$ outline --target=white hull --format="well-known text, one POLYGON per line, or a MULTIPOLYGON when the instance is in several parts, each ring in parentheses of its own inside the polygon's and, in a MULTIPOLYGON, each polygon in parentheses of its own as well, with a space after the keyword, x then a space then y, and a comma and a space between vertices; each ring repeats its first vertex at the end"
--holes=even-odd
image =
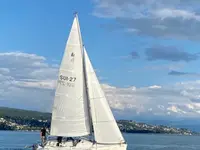
POLYGON ((57 142, 55 141, 48 141, 44 148, 40 147, 41 148, 37 148, 37 150, 127 150, 127 144, 117 144, 113 145, 109 144, 93 144, 92 142, 85 140, 81 140, 80 142, 75 145, 77 146, 73 146, 73 144, 70 140, 70 142, 65 142, 61 143, 61 145, 60 146, 56 146, 57 142))

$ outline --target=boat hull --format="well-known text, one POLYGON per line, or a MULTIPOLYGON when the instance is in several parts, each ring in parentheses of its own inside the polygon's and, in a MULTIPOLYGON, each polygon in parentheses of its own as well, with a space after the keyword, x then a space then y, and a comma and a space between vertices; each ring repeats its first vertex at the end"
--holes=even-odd
POLYGON ((83 148, 69 147, 50 147, 46 148, 48 147, 44 148, 40 148, 36 150, 127 150, 127 146, 123 145, 124 146, 104 146, 96 147, 96 146, 88 148, 83 148))
POLYGON ((127 144, 113 144, 115 145, 107 144, 95 144, 89 141, 83 141, 79 142, 76 146, 73 146, 73 144, 69 142, 63 143, 59 146, 56 146, 56 143, 58 142, 51 142, 47 143, 44 147, 39 147, 35 150, 127 150, 127 144))

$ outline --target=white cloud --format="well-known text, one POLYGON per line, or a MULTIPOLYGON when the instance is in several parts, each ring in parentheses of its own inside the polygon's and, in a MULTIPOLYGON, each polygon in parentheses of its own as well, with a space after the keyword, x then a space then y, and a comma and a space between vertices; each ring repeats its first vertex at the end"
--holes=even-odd
POLYGON ((53 93, 55 85, 56 74, 59 68, 52 66, 45 62, 46 58, 42 56, 39 56, 35 54, 31 54, 19 52, 10 52, 8 53, 0 53, 0 62, 1 60, 0 69, 0 101, 1 105, 12 107, 18 107, 39 110, 44 111, 48 111, 50 110, 53 98, 53 93))
MULTIPOLYGON (((45 57, 30 54, 22 53, 18 54, 13 52, 5 55, 5 53, 0 53, 0 60, 5 60, 7 61, 2 61, 0 71, 0 101, 1 105, 12 107, 26 108, 31 109, 43 111, 50 111, 51 109, 54 96, 54 92, 55 88, 58 69, 56 64, 49 64, 45 62, 45 57), (39 62, 37 66, 33 65, 35 62, 39 62), (17 59, 13 59, 14 56, 17 59)), ((113 109, 116 114, 122 113, 127 117, 131 117, 135 115, 160 116, 171 116, 198 117, 200 110, 200 80, 195 80, 197 81, 192 81, 177 83, 173 85, 155 85, 144 87, 138 87, 132 86, 125 88, 121 88, 113 86, 106 84, 102 84, 102 87, 105 93, 110 105, 113 109)))
POLYGON ((162 86, 154 85, 153 86, 149 86, 150 89, 160 89, 161 87, 162 86))
POLYGON ((197 101, 193 102, 193 97, 200 95, 200 92, 197 92, 197 85, 200 86, 200 84, 198 80, 197 81, 193 81, 180 84, 178 83, 174 85, 163 85, 162 87, 157 85, 150 86, 148 87, 136 88, 135 87, 133 91, 132 88, 119 88, 107 86, 104 85, 103 88, 105 92, 111 107, 116 110, 122 110, 127 113, 126 115, 131 117, 131 115, 133 116, 137 115, 158 116, 164 116, 169 115, 173 117, 175 116, 182 117, 199 117, 200 105, 200 99, 197 101), (189 95, 184 95, 182 91, 188 89, 181 85, 186 84, 191 86, 195 85, 193 89, 193 90, 188 91, 189 95), (129 112, 131 111, 132 113, 129 112))
POLYGON ((180 109, 176 106, 171 106, 167 108, 168 111, 169 109, 169 111, 182 114, 182 113, 185 114, 186 114, 186 112, 180 109))
POLYGON ((14 58, 15 56, 15 59, 25 58, 26 59, 39 60, 39 61, 44 60, 46 60, 45 57, 36 55, 37 54, 33 54, 23 53, 18 51, 16 52, 10 52, 0 53, 0 57, 5 59, 6 57, 10 57, 14 58))
POLYGON ((200 35, 196 31, 200 30, 200 14, 199 10, 200 6, 200 1, 194 0, 122 0, 94 0, 94 6, 93 15, 97 17, 115 19, 115 26, 110 26, 117 30, 121 29, 125 31, 129 31, 133 34, 157 37, 169 38, 193 40, 200 40, 200 35))
POLYGON ((200 21, 200 16, 195 14, 196 13, 185 10, 174 9, 168 8, 162 8, 164 9, 160 9, 153 12, 154 16, 155 14, 155 17, 161 18, 160 19, 172 18, 176 18, 180 17, 180 18, 189 20, 192 19, 199 21, 200 21))
POLYGON ((177 62, 175 63, 161 64, 151 65, 145 66, 145 69, 150 70, 168 70, 166 71, 175 70, 179 70, 184 68, 185 66, 185 62, 177 62))
POLYGON ((9 73, 11 71, 7 68, 0 68, 0 73, 5 74, 9 73))
POLYGON ((49 89, 55 89, 56 81, 54 80, 24 80, 26 81, 20 80, 22 81, 14 81, 13 84, 14 85, 21 87, 28 88, 34 88, 49 89))

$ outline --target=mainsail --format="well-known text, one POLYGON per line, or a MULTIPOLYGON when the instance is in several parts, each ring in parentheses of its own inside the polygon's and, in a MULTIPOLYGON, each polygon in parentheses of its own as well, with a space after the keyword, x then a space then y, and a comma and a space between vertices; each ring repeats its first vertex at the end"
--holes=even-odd
POLYGON ((86 94, 84 79, 83 66, 83 52, 82 41, 79 24, 77 14, 74 19, 73 23, 68 40, 66 46, 63 58, 61 63, 55 96, 53 108, 52 113, 51 130, 50 134, 53 136, 64 136, 71 137, 82 136, 87 135, 91 133, 90 123, 90 119, 88 111, 88 102, 86 94))
POLYGON ((115 144, 124 142, 123 136, 122 135, 118 127, 114 117, 107 101, 103 91, 100 85, 94 70, 87 54, 86 50, 84 48, 84 56, 87 81, 88 91, 89 100, 91 109, 92 123, 93 124, 95 141, 98 143, 102 143, 115 144))

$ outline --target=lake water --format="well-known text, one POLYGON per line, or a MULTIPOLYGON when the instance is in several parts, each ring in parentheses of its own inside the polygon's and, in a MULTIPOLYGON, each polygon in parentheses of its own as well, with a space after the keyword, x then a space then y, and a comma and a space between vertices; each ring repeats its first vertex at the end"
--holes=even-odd
MULTIPOLYGON (((124 134, 124 136, 128 144, 128 150, 200 150, 200 136, 186 136, 168 135, 138 134, 124 134)), ((3 150, 23 150, 26 145, 30 145, 34 143, 36 143, 40 140, 39 133, 37 132, 22 132, 4 131, 0 131, 0 149, 3 150)))

